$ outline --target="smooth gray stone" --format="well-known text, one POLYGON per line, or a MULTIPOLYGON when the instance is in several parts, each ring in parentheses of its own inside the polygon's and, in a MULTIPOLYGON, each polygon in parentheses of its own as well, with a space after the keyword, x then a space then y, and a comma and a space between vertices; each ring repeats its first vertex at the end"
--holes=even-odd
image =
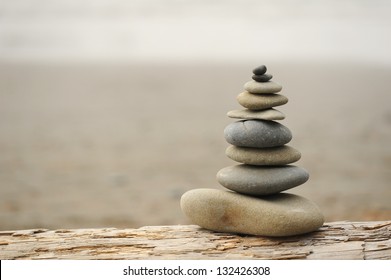
POLYGON ((282 90, 282 86, 272 81, 270 81, 262 83, 257 82, 253 80, 252 80, 246 83, 245 82, 244 89, 247 91, 254 94, 270 94, 279 92, 282 90))
POLYGON ((258 120, 242 120, 229 124, 224 130, 224 135, 227 142, 233 145, 237 146, 246 147, 261 148, 274 147, 283 145, 287 143, 292 140, 292 135, 289 129, 283 125, 277 122, 272 121, 258 120))
POLYGON ((267 69, 268 68, 264 65, 260 65, 262 66, 259 66, 254 69, 253 70, 253 74, 256 75, 262 75, 266 73, 267 69))
POLYGON ((290 165, 270 167, 271 166, 255 166, 242 164, 240 165, 231 166, 221 169, 217 174, 217 179, 220 184, 225 187, 236 192, 251 195, 266 195, 275 194, 298 186, 306 182, 309 178, 308 172, 304 169, 296 166, 290 165))
POLYGON ((229 146, 226 150, 226 155, 233 160, 242 163, 253 165, 283 165, 292 163, 297 161, 302 157, 299 151, 289 146, 285 145, 283 146, 267 148, 251 148, 245 147, 229 146))
POLYGON ((252 79, 258 82, 266 82, 272 79, 273 76, 270 74, 264 74, 262 75, 254 75, 253 74, 252 79))
POLYGON ((233 118, 252 120, 254 119, 263 120, 283 120, 286 116, 281 112, 275 109, 271 108, 267 109, 261 110, 256 111, 247 109, 240 109, 229 111, 227 114, 228 117, 233 118))
POLYGON ((253 94, 246 91, 244 91, 237 96, 237 100, 239 104, 248 109, 253 110, 261 110, 270 108, 283 105, 287 103, 288 102, 288 98, 283 95, 277 94, 253 94))
POLYGON ((265 236, 289 236, 307 233, 314 231, 323 225, 324 219, 317 205, 311 201, 303 197, 296 195, 284 193, 261 197, 253 197, 233 192, 214 189, 196 189, 186 192, 181 198, 181 209, 192 222, 204 228, 219 232, 226 232, 265 236))

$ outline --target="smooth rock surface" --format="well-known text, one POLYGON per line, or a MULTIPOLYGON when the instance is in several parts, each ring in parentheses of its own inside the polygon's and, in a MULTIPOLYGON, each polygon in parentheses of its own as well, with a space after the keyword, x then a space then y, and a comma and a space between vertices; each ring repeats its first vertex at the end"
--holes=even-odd
POLYGON ((263 148, 280 146, 288 143, 292 139, 292 135, 289 129, 283 125, 277 122, 272 121, 260 120, 242 120, 229 124, 224 130, 224 135, 227 142, 233 145, 238 146, 244 147, 263 148))
POLYGON ((262 66, 259 66, 254 69, 253 70, 253 74, 258 75, 262 75, 266 73, 267 69, 268 68, 264 65, 260 65, 262 66))
POLYGON ((269 108, 271 109, 266 109, 257 111, 246 109, 241 109, 229 111, 227 114, 228 117, 233 118, 252 120, 254 119, 263 120, 283 120, 286 116, 281 112, 275 109, 269 108))
POLYGON ((239 104, 248 109, 253 110, 261 110, 270 108, 283 105, 287 103, 288 102, 288 98, 283 95, 277 94, 252 94, 246 91, 241 93, 237 96, 237 100, 239 104))
POLYGON ((314 231, 323 225, 324 219, 318 207, 311 201, 307 199, 296 195, 283 193, 260 198, 248 196, 228 191, 213 189, 195 189, 187 192, 181 197, 181 206, 182 210, 190 219, 194 223, 204 228, 215 231, 267 236, 288 236, 302 234, 314 231))
POLYGON ((252 80, 246 83, 245 82, 244 89, 247 91, 254 94, 259 94, 276 93, 282 90, 282 86, 274 82, 270 81, 262 83, 252 80))
POLYGON ((266 195, 275 194, 300 185, 306 182, 309 178, 308 172, 303 168, 291 165, 271 167, 269 166, 257 166, 241 164, 241 165, 230 166, 222 169, 217 173, 217 179, 220 184, 225 187, 236 192, 251 195, 266 195))
POLYGON ((258 82, 266 82, 272 79, 273 76, 270 74, 264 74, 262 75, 254 75, 253 74, 252 79, 258 82))
POLYGON ((289 146, 285 145, 283 146, 268 148, 249 148, 245 147, 229 146, 226 150, 226 155, 233 160, 242 163, 253 165, 283 165, 292 163, 297 161, 300 159, 301 155, 299 151, 289 146))

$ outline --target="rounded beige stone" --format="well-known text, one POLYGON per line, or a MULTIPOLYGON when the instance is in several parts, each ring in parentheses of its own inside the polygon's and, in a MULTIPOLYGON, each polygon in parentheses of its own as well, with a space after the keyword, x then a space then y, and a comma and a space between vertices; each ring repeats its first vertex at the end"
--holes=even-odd
POLYGON ((289 146, 285 145, 277 147, 265 148, 255 148, 241 147, 230 145, 226 150, 226 155, 233 160, 238 162, 247 164, 252 165, 283 165, 292 163, 297 161, 302 157, 299 151, 289 146))
POLYGON ((261 110, 270 108, 283 105, 287 103, 288 102, 288 98, 283 95, 277 94, 253 94, 246 91, 244 91, 237 96, 237 100, 239 104, 248 109, 253 110, 261 110))
POLYGON ((246 109, 240 109, 236 110, 228 111, 227 115, 228 117, 233 118, 250 120, 254 119, 263 120, 281 120, 285 119, 285 115, 281 112, 275 109, 268 109, 257 111, 250 110, 246 109))
POLYGON ((204 228, 215 231, 277 237, 278 236, 289 236, 307 233, 314 231, 323 225, 324 219, 322 214, 316 204, 307 199, 297 195, 282 193, 261 198, 243 195, 233 192, 214 189, 196 189, 186 192, 181 199, 181 206, 182 210, 190 219, 194 223, 204 228))
POLYGON ((244 84, 244 89, 249 92, 255 94, 270 94, 279 92, 282 90, 282 86, 276 83, 271 81, 267 82, 262 82, 264 83, 253 81, 255 80, 252 80, 244 84))

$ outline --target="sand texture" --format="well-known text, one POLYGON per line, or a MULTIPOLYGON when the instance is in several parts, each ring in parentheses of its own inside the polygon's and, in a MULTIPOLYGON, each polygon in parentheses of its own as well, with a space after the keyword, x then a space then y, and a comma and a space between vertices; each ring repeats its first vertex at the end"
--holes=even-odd
MULTIPOLYGON (((216 173, 222 168, 236 163, 225 156, 226 143, 223 134, 224 128, 233 121, 226 116, 227 111, 238 108, 236 97, 243 89, 243 84, 251 78, 253 65, 106 65, 41 65, 0 63, 0 230, 29 228, 132 227, 147 225, 184 224, 189 222, 180 210, 179 199, 185 191, 196 188, 222 188, 216 180, 216 173)), ((294 164, 307 169, 311 177, 307 183, 288 192, 302 195, 318 204, 325 216, 326 221, 343 220, 391 220, 391 121, 390 68, 369 65, 276 63, 268 65, 274 76, 272 80, 284 86, 281 93, 289 98, 289 103, 278 108, 287 116, 281 123, 291 130, 294 139, 288 144, 301 152, 301 160, 294 164)))

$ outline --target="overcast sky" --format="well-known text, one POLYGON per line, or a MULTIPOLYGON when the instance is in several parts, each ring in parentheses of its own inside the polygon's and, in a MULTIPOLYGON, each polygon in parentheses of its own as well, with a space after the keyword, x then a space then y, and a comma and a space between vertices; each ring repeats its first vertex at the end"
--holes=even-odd
POLYGON ((354 0, 342 1, 335 0, 323 1, 269 1, 251 0, 239 1, 139 0, 91 0, 87 1, 71 0, 64 1, 34 0, 1 0, 0 5, 0 60, 63 60, 174 61, 226 61, 233 62, 254 60, 253 58, 273 60, 326 60, 361 61, 379 64, 391 65, 391 1, 358 1, 354 0))

